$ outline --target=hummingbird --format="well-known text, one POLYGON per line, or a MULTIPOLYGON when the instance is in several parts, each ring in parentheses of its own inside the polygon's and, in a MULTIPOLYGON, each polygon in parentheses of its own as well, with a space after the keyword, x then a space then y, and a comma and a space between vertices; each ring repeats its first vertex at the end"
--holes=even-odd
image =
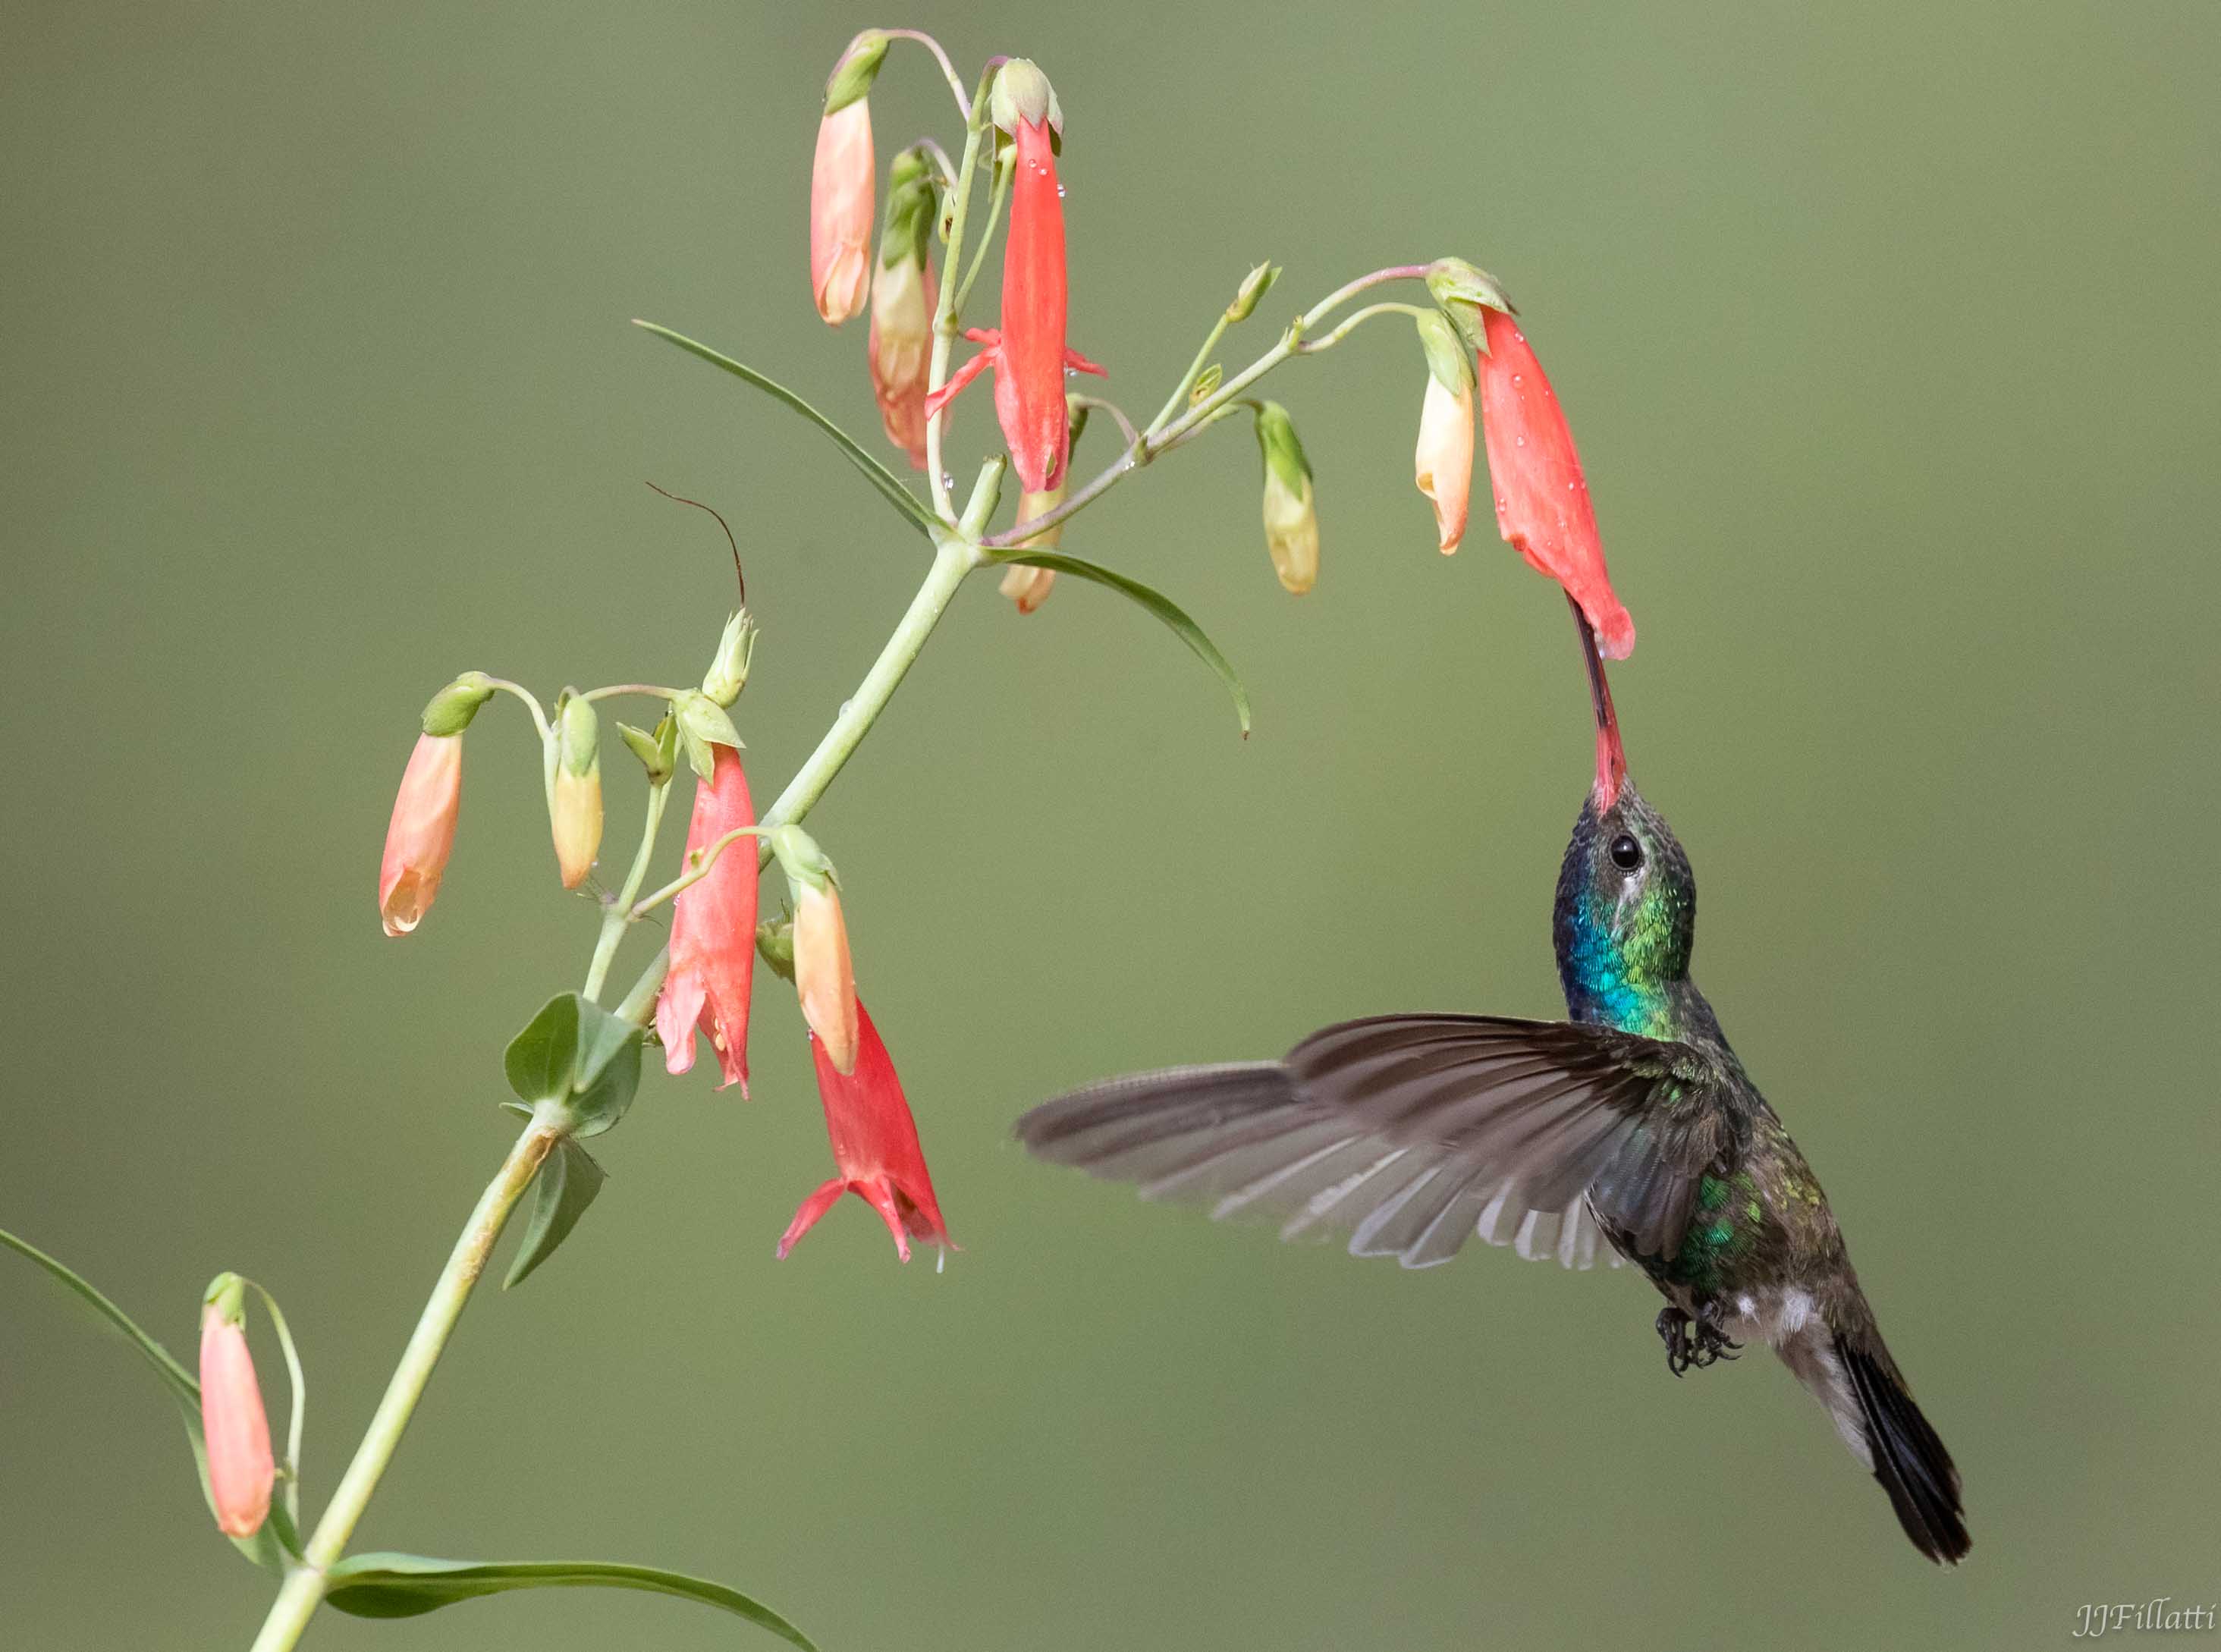
POLYGON ((1681 843, 1628 777, 1617 719, 1592 626, 1575 607, 1597 731, 1596 773, 1561 861, 1552 917, 1555 956, 1569 1019, 1541 1021, 1455 1013, 1371 1016, 1317 1031, 1278 1061, 1192 1066, 1108 1079, 1034 1108, 1016 1126, 1019 1140, 1039 1158, 1140 1185, 1142 1197, 1209 1200, 1214 1217, 1277 1213, 1284 1240, 1316 1230, 1347 1230, 1353 1255, 1396 1255, 1407 1268, 1448 1262, 1471 1236, 1573 1267, 1632 1263, 1666 1298, 1655 1326, 1676 1377, 1764 1342, 1825 1409, 1851 1455, 1880 1483, 1907 1537, 1931 1561, 1955 1565, 1970 1549, 1955 1467, 1886 1348, 1817 1176, 1731 1047, 1691 973, 1695 880, 1681 843))

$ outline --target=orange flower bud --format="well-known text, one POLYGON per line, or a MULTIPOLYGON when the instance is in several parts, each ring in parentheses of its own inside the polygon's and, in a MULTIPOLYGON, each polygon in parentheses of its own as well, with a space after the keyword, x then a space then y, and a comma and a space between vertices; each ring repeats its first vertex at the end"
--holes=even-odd
POLYGON ((1415 485, 1435 505, 1441 552, 1447 555, 1456 550, 1467 527, 1476 430, 1472 374, 1467 364, 1465 350, 1448 321, 1432 312, 1420 318, 1417 326, 1429 370, 1415 456, 1415 485))
POLYGON ((463 742, 461 734, 427 735, 420 735, 405 770, 391 817, 379 875, 379 900, 385 934, 397 937, 413 931, 434 902, 452 849, 459 815, 463 742))
POLYGON ((244 1306, 242 1282, 228 1273, 215 1281, 203 1305, 199 1367, 200 1394, 210 1489, 220 1529, 228 1536, 247 1538, 260 1529, 269 1512, 275 1478, 275 1467, 266 1412, 243 1327, 244 1306))
POLYGON ((818 885, 799 878, 792 882, 796 903, 794 926, 795 977, 798 999, 809 1026, 820 1041, 835 1070, 844 1076, 854 1071, 858 1045, 857 1005, 852 959, 837 889, 828 876, 818 885))
POLYGON ((552 834, 563 887, 575 889, 591 872, 597 854, 604 823, 598 756, 598 723, 591 702, 573 697, 565 704, 551 736, 555 760, 551 781, 550 801, 552 834))
POLYGON ((863 310, 871 278, 869 244, 873 226, 876 163, 867 100, 861 96, 823 116, 816 142, 812 178, 810 219, 810 277, 814 301, 822 317, 830 325, 841 324, 863 310))

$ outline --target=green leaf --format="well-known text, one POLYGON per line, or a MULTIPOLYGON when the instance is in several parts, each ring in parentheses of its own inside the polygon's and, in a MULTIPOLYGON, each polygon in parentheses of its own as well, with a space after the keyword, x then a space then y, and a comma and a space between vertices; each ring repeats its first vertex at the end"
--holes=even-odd
POLYGON ((780 1615, 747 1596, 714 1582, 656 1568, 598 1562, 478 1562, 444 1561, 392 1553, 368 1553, 347 1557, 331 1568, 326 1601, 339 1610, 368 1618, 416 1616, 460 1601, 526 1588, 607 1586, 668 1594, 720 1608, 761 1626, 804 1652, 817 1652, 811 1640, 780 1615))
POLYGON ((637 1092, 643 1029, 572 992, 554 997, 511 1042, 504 1054, 504 1070, 511 1089, 526 1104, 557 1103, 565 1115, 568 1135, 586 1137, 605 1132, 621 1120, 637 1092))
POLYGON ((1222 679, 1233 698, 1244 738, 1251 728, 1250 705, 1245 689, 1230 663, 1196 623, 1175 604, 1153 588, 1098 564, 1063 553, 1020 550, 1001 553, 992 558, 997 565, 1017 563, 1070 574, 1106 586, 1128 597, 1161 621, 1222 679))
POLYGON ((517 1285, 538 1267, 566 1238, 599 1192, 607 1174, 582 1146, 566 1137, 542 1163, 536 1178, 535 1202, 522 1243, 504 1283, 504 1291, 517 1285))
MULTIPOLYGON (((112 1300, 56 1259, 4 1230, 0 1230, 0 1243, 24 1256, 90 1305, 110 1328, 120 1332, 145 1360, 179 1406, 203 1495, 213 1514, 214 1504, 208 1480, 205 1443, 200 1412, 200 1390, 197 1380, 160 1344, 130 1319, 112 1300)), ((283 1505, 273 1503, 268 1520, 253 1537, 229 1539, 246 1557, 275 1574, 284 1574, 290 1557, 302 1553, 297 1533, 283 1505)))
POLYGON ((921 501, 895 475, 829 418, 795 392, 755 370, 701 343, 653 322, 636 319, 634 324, 743 379, 796 410, 832 439, 852 464, 919 530, 929 535, 937 521, 921 501))

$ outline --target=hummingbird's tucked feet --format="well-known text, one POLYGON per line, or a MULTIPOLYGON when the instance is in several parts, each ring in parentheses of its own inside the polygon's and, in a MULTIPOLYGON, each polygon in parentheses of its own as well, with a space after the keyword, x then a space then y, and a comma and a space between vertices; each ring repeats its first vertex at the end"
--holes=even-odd
POLYGON ((1678 1307, 1670 1306, 1661 1311, 1655 1325, 1666 1347, 1669 1369, 1677 1378, 1691 1368, 1705 1368, 1719 1360, 1736 1360, 1742 1345, 1730 1339, 1717 1326, 1705 1319, 1694 1318, 1678 1307))

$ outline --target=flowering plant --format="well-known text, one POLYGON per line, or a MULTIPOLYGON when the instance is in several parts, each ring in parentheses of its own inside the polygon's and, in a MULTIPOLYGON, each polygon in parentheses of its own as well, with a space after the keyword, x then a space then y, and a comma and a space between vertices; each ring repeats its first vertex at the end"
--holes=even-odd
POLYGON ((580 986, 555 993, 507 1046, 503 1066, 523 1128, 463 1228, 351 1461, 310 1529, 301 1516, 303 1363, 277 1303, 238 1274, 219 1273, 203 1302, 198 1380, 103 1295, 53 1257, 9 1234, 0 1241, 72 1289, 124 1332, 178 1402, 218 1529, 278 1580, 260 1652, 293 1648, 322 1605, 366 1617, 399 1617, 517 1588, 598 1585, 674 1594, 735 1613, 804 1649, 810 1640, 777 1612, 725 1586, 648 1567, 596 1561, 466 1561, 347 1550, 351 1539, 504 1230, 529 1194, 531 1205, 505 1283, 522 1283, 579 1228, 604 1176, 588 1143, 623 1122, 652 1051, 671 1075, 687 1073, 706 1039, 723 1084, 747 1091, 755 961, 792 982, 811 1052, 835 1173, 803 1198, 776 1246, 780 1258, 851 1192, 884 1221, 899 1257, 953 1242, 890 1048, 858 996, 839 872, 802 823, 873 726, 967 579, 993 567, 1021 615, 1039 607, 1060 574, 1107 588, 1161 621, 1223 681, 1246 735, 1248 698, 1228 660, 1179 605, 1132 577, 1060 548, 1063 524, 1160 459, 1247 413, 1260 446, 1266 546, 1281 585, 1300 595, 1318 579, 1321 536, 1311 465, 1287 408, 1251 392, 1279 367, 1335 348, 1370 320, 1397 316, 1414 328, 1424 374, 1414 468, 1445 554, 1464 536, 1479 422, 1503 537, 1562 586, 1607 654, 1624 655, 1634 629, 1610 586, 1585 482, 1563 415, 1502 289, 1488 273, 1456 257, 1383 266, 1345 282, 1288 319, 1254 360, 1229 372, 1217 353, 1275 293, 1280 267, 1260 262, 1242 278, 1154 416, 1142 422, 1110 398, 1071 389, 1069 373, 1106 373, 1067 343, 1063 107, 1042 69, 1024 59, 991 57, 968 88, 937 41, 912 30, 868 30, 840 54, 824 91, 811 183, 809 260, 812 304, 829 325, 869 312, 866 364, 887 442, 926 476, 923 495, 810 403, 755 368, 667 328, 644 329, 782 402, 826 435, 930 552, 921 585, 859 685, 802 766, 758 815, 734 713, 750 676, 758 633, 741 592, 698 685, 616 684, 541 698, 522 685, 474 670, 460 674, 426 705, 391 816, 376 893, 385 934, 409 936, 434 908, 460 822, 466 734, 497 697, 522 705, 541 744, 548 829, 562 888, 589 887, 605 837, 603 707, 645 700, 655 716, 614 730, 638 771, 641 830, 616 889, 597 894, 598 922, 580 986), (946 78, 963 135, 956 153, 924 137, 894 156, 882 189, 868 97, 892 46, 922 46, 946 78), (958 393, 988 372, 1001 443, 961 497, 944 464, 958 393), (292 1392, 285 1451, 275 1450, 247 1336, 251 1292, 279 1342, 292 1392), (611 1003, 610 973, 628 936, 668 905, 669 942, 611 1003), (667 881, 649 885, 673 787, 690 775, 694 794, 682 860, 667 881), (998 326, 967 327, 965 316, 1001 231, 998 326), (1082 484, 1070 475, 1082 429, 1115 431, 1110 459, 1082 484), (777 861, 788 911, 765 917, 758 880, 777 861), (1010 472, 1020 496, 1006 526, 995 526, 1010 472), (979 348, 951 371, 960 337, 979 348), (1408 297, 1355 301, 1392 286, 1408 297))

